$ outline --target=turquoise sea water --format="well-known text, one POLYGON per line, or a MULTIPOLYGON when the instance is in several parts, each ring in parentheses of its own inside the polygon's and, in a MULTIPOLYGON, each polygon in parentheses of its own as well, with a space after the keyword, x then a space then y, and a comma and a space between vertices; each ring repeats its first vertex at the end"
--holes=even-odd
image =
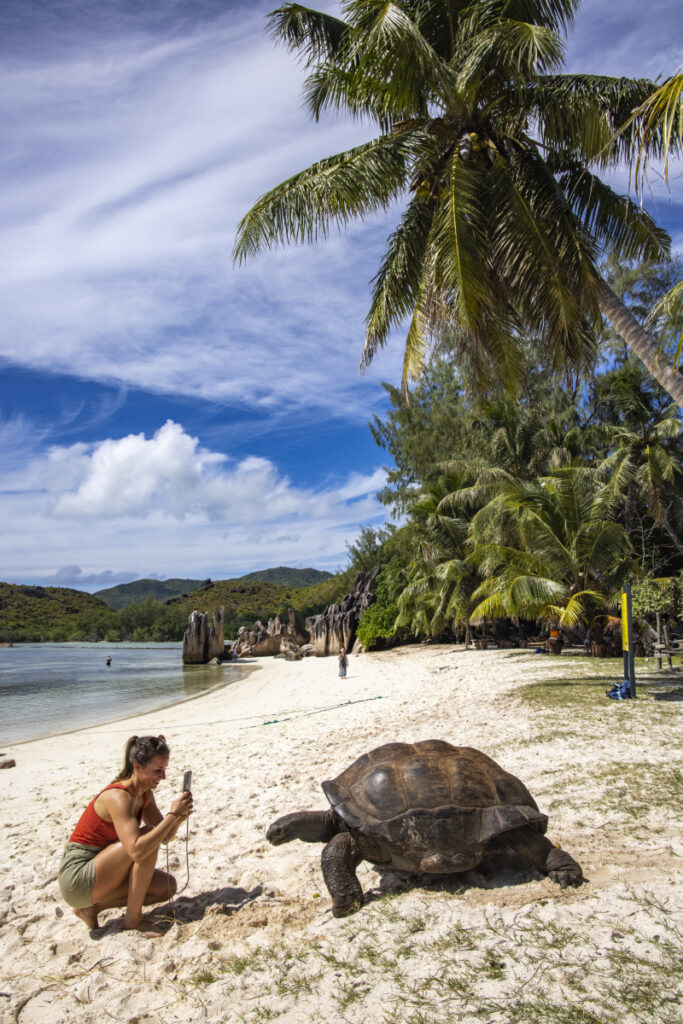
POLYGON ((9 648, 0 648, 0 753, 14 742, 102 723, 150 710, 199 694, 217 685, 236 681, 242 673, 240 666, 183 666, 181 658, 182 644, 66 644, 24 644, 9 648), (106 665, 107 656, 112 658, 111 666, 106 665))

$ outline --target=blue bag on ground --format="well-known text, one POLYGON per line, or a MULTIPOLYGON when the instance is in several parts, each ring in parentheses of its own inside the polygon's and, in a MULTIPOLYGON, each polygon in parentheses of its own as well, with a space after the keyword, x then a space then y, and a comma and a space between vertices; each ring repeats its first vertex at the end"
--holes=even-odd
POLYGON ((605 692, 608 698, 617 700, 630 699, 631 695, 630 684, 629 680, 624 680, 620 683, 613 683, 610 690, 605 692))

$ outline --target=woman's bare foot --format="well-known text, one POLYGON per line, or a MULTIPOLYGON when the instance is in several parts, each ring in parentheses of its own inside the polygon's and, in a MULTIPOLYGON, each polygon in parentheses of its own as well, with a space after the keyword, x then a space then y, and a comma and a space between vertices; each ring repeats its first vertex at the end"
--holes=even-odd
POLYGON ((124 930, 136 930, 145 937, 150 938, 162 938, 165 933, 160 925, 143 917, 133 924, 129 923, 125 916, 122 923, 124 930))
POLYGON ((97 929, 99 926, 96 906, 74 909, 74 914, 82 920, 91 931, 97 929))

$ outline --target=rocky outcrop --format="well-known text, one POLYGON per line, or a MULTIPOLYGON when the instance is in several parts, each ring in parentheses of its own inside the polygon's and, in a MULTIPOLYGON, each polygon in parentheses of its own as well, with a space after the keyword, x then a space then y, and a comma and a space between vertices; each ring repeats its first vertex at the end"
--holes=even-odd
POLYGON ((235 644, 238 655, 272 656, 289 651, 298 650, 309 641, 308 635, 301 625, 293 609, 289 609, 287 623, 283 622, 279 615, 269 620, 266 628, 259 620, 250 627, 239 627, 235 644))
POLYGON ((351 591, 341 602, 329 606, 320 614, 306 619, 306 627, 317 656, 337 655, 342 647, 347 651, 351 650, 355 637, 355 631, 362 613, 373 601, 379 568, 375 568, 370 573, 359 573, 351 591))
POLYGON ((184 634, 182 659, 184 664, 206 664, 214 658, 222 658, 224 650, 223 628, 224 608, 222 607, 213 612, 210 620, 208 613, 201 613, 195 610, 189 615, 188 626, 184 634))
POLYGON ((259 620, 250 627, 239 627, 235 644, 238 656, 273 656, 293 660, 312 655, 320 656, 337 655, 342 646, 349 652, 355 639, 355 631, 362 613, 373 601, 379 568, 367 573, 359 573, 350 593, 340 602, 329 606, 321 613, 306 619, 305 628, 301 626, 294 611, 290 608, 287 624, 277 616, 270 620, 266 628, 259 620))

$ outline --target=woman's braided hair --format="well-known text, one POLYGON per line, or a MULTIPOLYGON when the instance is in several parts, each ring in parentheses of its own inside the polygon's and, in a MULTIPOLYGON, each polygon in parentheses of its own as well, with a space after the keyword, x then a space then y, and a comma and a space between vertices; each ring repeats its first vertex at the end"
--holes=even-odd
POLYGON ((167 756, 171 753, 163 735, 157 736, 131 736, 125 745, 123 768, 114 781, 120 781, 133 777, 133 766, 135 762, 144 767, 156 756, 167 756))

